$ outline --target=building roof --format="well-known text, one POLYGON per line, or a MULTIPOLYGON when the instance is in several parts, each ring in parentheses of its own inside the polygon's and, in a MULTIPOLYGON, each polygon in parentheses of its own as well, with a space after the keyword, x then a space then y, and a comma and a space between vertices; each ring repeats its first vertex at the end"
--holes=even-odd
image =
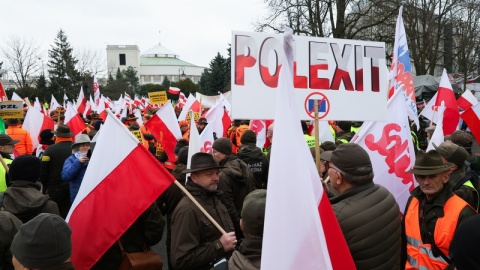
POLYGON ((162 57, 175 58, 179 58, 179 56, 175 53, 166 48, 160 44, 157 45, 147 50, 142 56, 149 57, 162 57))
POLYGON ((140 66, 187 66, 196 67, 196 65, 187 62, 177 58, 165 57, 150 57, 142 56, 140 59, 140 66))

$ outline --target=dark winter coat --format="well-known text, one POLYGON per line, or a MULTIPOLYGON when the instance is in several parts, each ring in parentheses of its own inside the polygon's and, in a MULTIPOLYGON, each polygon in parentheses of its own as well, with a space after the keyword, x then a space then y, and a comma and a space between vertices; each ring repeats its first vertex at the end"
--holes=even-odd
POLYGON ((237 250, 234 251, 229 261, 229 270, 256 270, 260 269, 261 263, 262 243, 262 239, 261 238, 257 239, 244 239, 240 244, 237 250))
POLYGON ((217 188, 224 193, 219 197, 227 208, 232 221, 235 228, 235 232, 238 239, 243 238, 243 234, 239 224, 244 199, 254 188, 255 179, 253 174, 246 164, 235 155, 228 156, 220 162, 220 166, 224 166, 227 168, 222 169, 219 176, 220 180, 217 188))
POLYGON ((356 266, 358 270, 364 270, 400 269, 401 227, 401 220, 399 207, 393 196, 388 190, 381 186, 372 182, 358 187, 354 187, 337 196, 330 199, 335 214, 342 230, 356 266))
POLYGON ((463 166, 462 168, 458 169, 450 174, 449 180, 452 184, 454 193, 467 202, 471 206, 478 211, 479 195, 477 190, 478 180, 478 175, 472 170, 465 171, 467 166, 463 166), (473 188, 463 184, 470 180, 473 188))
POLYGON ((0 211, 0 269, 5 270, 13 270, 14 268, 12 264, 12 255, 10 251, 10 246, 12 242, 15 235, 19 229, 22 224, 22 222, 12 214, 6 211, 0 211))
MULTIPOLYGON (((120 240, 126 253, 139 252, 144 251, 146 248, 157 244, 161 239, 165 224, 163 218, 157 205, 154 203, 136 220, 120 238, 120 240)), ((118 270, 122 258, 122 253, 118 242, 115 242, 92 268, 92 270, 118 270)))
MULTIPOLYGON (((222 245, 219 240, 222 235, 220 231, 216 228, 189 198, 184 196, 174 211, 172 218, 172 231, 171 254, 170 258, 171 264, 176 270, 206 270, 211 268, 210 263, 215 259, 225 257, 229 258, 231 253, 225 253, 222 245)), ((189 180, 186 185, 186 188, 199 203, 226 232, 232 232, 234 228, 226 208, 221 202, 217 196, 222 192, 216 191, 211 191, 196 184, 189 180)))
POLYGON ((40 188, 40 184, 34 183, 27 181, 15 180, 12 184, 5 192, 3 201, 4 209, 13 214, 24 223, 25 223, 32 219, 41 213, 48 213, 60 215, 57 205, 49 196, 41 193, 40 188))
POLYGON ((254 175, 255 179, 255 189, 266 189, 267 187, 268 176, 269 162, 267 158, 261 150, 254 144, 243 144, 240 148, 238 154, 238 158, 245 162, 248 166, 254 175))
POLYGON ((71 155, 65 162, 63 167, 62 174, 62 180, 69 182, 70 188, 70 201, 73 202, 79 190, 89 162, 81 163, 75 155, 71 155))

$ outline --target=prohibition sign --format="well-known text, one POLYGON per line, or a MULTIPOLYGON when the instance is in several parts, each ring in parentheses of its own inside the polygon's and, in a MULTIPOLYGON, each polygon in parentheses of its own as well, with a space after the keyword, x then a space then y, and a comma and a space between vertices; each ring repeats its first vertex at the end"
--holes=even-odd
POLYGON ((321 119, 328 115, 330 108, 330 104, 328 98, 323 94, 319 92, 313 92, 307 96, 305 100, 304 107, 306 112, 310 117, 314 119, 315 118, 315 114, 314 101, 317 100, 318 102, 318 119, 321 119))

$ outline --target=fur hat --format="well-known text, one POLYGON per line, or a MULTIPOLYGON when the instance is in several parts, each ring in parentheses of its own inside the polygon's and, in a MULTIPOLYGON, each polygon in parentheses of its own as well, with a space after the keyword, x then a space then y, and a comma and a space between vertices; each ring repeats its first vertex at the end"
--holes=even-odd
POLYGON ((22 225, 13 240, 10 248, 13 256, 25 267, 31 269, 40 269, 61 264, 68 260, 71 256, 72 249, 71 236, 71 230, 68 224, 58 215, 46 213, 41 213, 30 221, 22 225))
POLYGON ((339 169, 344 172, 351 175, 358 176, 367 175, 373 171, 372 164, 370 158, 368 154, 362 147, 357 144, 353 143, 345 143, 338 146, 332 153, 330 161, 339 169))
POLYGON ((73 148, 78 147, 79 144, 89 143, 91 142, 90 137, 86 134, 78 134, 75 138, 75 142, 71 145, 71 149, 75 149, 73 148))
POLYGON ((64 137, 68 138, 74 136, 74 134, 70 131, 70 127, 66 125, 58 125, 57 129, 51 133, 55 134, 58 137, 64 137))
POLYGON ((0 134, 0 146, 11 145, 13 145, 19 142, 21 141, 19 140, 13 140, 9 135, 5 134, 0 134))
POLYGON ((11 164, 9 170, 9 177, 11 181, 21 180, 33 182, 37 182, 40 177, 40 173, 41 161, 37 157, 27 154, 21 155, 15 158, 11 164))
POLYGON ((441 156, 437 150, 431 150, 427 152, 420 150, 417 155, 414 167, 407 172, 414 174, 421 175, 431 175, 446 171, 455 165, 449 162, 448 163, 444 163, 441 156))
POLYGON ((450 162, 461 168, 464 164, 469 155, 467 151, 462 147, 450 141, 444 141, 438 146, 437 146, 433 143, 434 148, 438 151, 439 154, 449 162, 450 162))
POLYGON ((231 155, 232 153, 232 145, 231 141, 227 138, 220 138, 216 140, 215 140, 211 148, 223 154, 227 155, 231 155))
POLYGON ((214 159, 212 155, 208 153, 198 152, 192 156, 190 169, 185 169, 187 170, 182 171, 182 173, 190 173, 211 169, 216 169, 225 168, 224 166, 220 166, 214 159))
POLYGON ((264 222, 265 213, 266 197, 266 189, 257 189, 248 194, 245 198, 243 204, 241 215, 242 219, 243 231, 247 234, 254 236, 263 236, 264 222))
POLYGON ((256 144, 257 140, 256 136, 257 137, 255 132, 251 130, 245 130, 240 139, 241 143, 244 144, 250 144, 248 143, 256 144))

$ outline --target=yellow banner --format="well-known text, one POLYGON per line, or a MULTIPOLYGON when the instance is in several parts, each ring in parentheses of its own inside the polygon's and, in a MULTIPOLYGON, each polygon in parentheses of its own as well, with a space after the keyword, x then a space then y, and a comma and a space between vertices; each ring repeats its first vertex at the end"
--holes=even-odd
POLYGON ((159 104, 159 105, 167 102, 168 100, 167 96, 167 92, 165 91, 159 91, 157 92, 152 92, 148 93, 148 94, 150 101, 151 104, 159 104))
POLYGON ((131 131, 134 136, 140 141, 138 142, 142 142, 142 134, 140 130, 135 130, 131 131))
MULTIPOLYGON (((196 112, 192 113, 194 114, 194 121, 197 122, 200 117, 200 113, 196 112)), ((190 115, 192 114, 188 113, 187 114, 186 121, 190 121, 190 117, 191 119, 190 115)))
POLYGON ((23 111, 23 102, 21 101, 2 101, 4 102, 0 102, 0 117, 3 119, 16 118, 20 118, 20 119, 24 118, 23 111))

